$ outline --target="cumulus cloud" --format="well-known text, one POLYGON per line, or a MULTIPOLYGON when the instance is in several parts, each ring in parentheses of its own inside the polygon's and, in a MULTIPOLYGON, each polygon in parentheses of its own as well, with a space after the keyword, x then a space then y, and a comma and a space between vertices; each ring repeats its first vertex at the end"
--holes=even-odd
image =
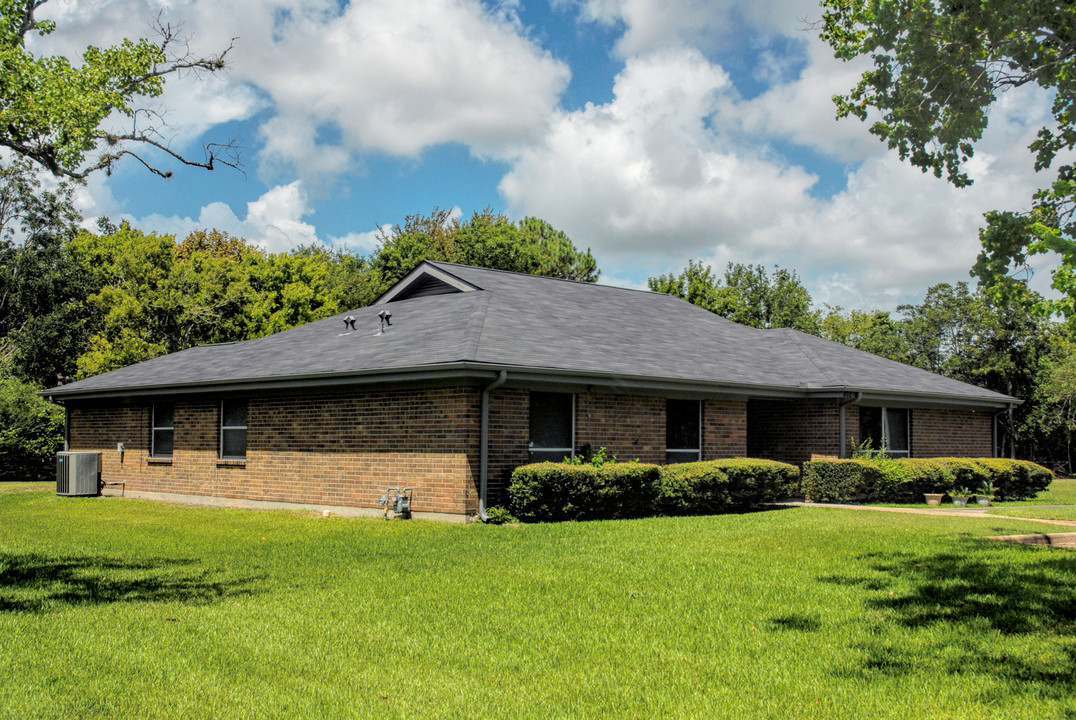
POLYGON ((1006 98, 996 107, 990 130, 971 169, 978 182, 972 189, 958 190, 903 163, 868 135, 858 121, 846 121, 852 129, 824 127, 819 104, 808 100, 809 87, 818 85, 823 58, 819 54, 798 77, 752 100, 743 100, 731 85, 726 73, 696 50, 678 47, 628 59, 615 84, 613 101, 558 115, 544 141, 521 154, 499 187, 516 213, 543 216, 604 258, 616 258, 617 265, 644 264, 659 271, 680 269, 689 257, 705 259, 721 269, 727 261, 772 264, 799 270, 820 302, 860 307, 888 307, 918 298, 931 283, 965 279, 979 249, 977 234, 985 210, 1025 206, 1037 182, 1026 148, 1045 109, 1041 95, 1029 89, 1024 97, 1006 98), (845 189, 829 197, 815 197, 811 191, 817 177, 782 155, 769 151, 765 142, 740 142, 751 117, 757 121, 756 134, 810 146, 818 151, 853 161, 845 189), (862 134, 870 145, 858 145, 849 135, 862 134))
MULTIPOLYGON (((126 220, 133 226, 144 230, 175 235, 180 240, 195 230, 217 229, 247 240, 269 252, 286 252, 298 246, 322 243, 313 225, 304 221, 313 211, 300 180, 271 188, 257 199, 247 203, 245 217, 240 217, 224 202, 214 202, 202 207, 196 217, 175 215, 168 216, 157 214, 138 216, 127 213, 113 214, 112 221, 126 220)), ((107 209, 107 195, 84 200, 85 205, 99 210, 107 209)))

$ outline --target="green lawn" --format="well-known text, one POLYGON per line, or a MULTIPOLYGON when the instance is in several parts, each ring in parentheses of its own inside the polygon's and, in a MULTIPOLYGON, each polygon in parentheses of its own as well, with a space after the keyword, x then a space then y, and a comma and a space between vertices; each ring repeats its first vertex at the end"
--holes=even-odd
POLYGON ((1002 517, 972 519, 806 508, 713 517, 495 527, 320 517, 296 513, 193 508, 116 498, 57 498, 53 493, 0 492, 0 718, 634 717, 639 718, 1072 718, 1076 712, 1076 552, 981 540, 984 535, 1051 531, 1057 527, 1002 517))

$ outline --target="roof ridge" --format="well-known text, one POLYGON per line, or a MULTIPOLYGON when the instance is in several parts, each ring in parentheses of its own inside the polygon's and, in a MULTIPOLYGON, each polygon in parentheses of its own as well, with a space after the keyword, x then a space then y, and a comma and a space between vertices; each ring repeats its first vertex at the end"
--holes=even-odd
POLYGON ((474 332, 474 339, 470 349, 468 359, 477 361, 478 353, 478 349, 480 345, 488 312, 489 305, 494 291, 483 289, 476 292, 485 293, 484 301, 473 309, 468 324, 467 333, 474 332))
MULTIPOLYGON (((843 385, 844 383, 830 372, 828 368, 828 364, 823 365, 809 344, 800 339, 800 335, 810 338, 815 338, 815 336, 804 333, 793 328, 786 327, 780 328, 789 339, 828 384, 832 386, 843 385)), ((825 340, 823 337, 818 339, 825 340)))

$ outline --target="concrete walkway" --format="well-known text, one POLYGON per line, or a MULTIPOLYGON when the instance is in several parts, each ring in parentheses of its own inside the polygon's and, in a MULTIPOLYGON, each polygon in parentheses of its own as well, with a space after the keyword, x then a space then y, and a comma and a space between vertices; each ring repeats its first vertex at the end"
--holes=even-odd
MULTIPOLYGON (((960 507, 931 507, 917 508, 846 504, 816 503, 791 500, 771 503, 776 506, 797 507, 832 508, 910 514, 989 519, 1039 522, 1072 527, 1076 527, 1076 521, 1018 517, 986 513, 990 506, 960 507)), ((998 540, 1026 544, 1047 545, 1063 548, 1076 549, 1076 532, 1059 533, 1000 536, 991 536, 986 539, 998 540)), ((1064 505, 1054 506, 1020 506, 1023 507, 1072 507, 1064 505)))

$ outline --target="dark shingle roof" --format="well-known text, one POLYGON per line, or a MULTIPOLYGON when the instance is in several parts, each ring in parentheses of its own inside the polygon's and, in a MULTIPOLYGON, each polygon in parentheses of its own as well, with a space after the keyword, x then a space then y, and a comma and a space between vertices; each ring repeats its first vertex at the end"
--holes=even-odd
POLYGON ((491 368, 574 376, 589 382, 618 378, 800 396, 814 392, 858 391, 934 398, 939 401, 1003 406, 1015 399, 791 330, 761 330, 741 326, 676 298, 660 294, 427 261, 400 283, 429 283, 429 272, 459 280, 468 291, 441 295, 408 297, 397 288, 384 297, 407 297, 355 310, 257 340, 197 347, 110 372, 49 391, 56 398, 155 390, 282 382, 316 385, 327 380, 416 369, 491 368), (392 326, 379 335, 379 311, 390 309, 392 326), (354 315, 357 330, 346 331, 343 318, 354 315))

